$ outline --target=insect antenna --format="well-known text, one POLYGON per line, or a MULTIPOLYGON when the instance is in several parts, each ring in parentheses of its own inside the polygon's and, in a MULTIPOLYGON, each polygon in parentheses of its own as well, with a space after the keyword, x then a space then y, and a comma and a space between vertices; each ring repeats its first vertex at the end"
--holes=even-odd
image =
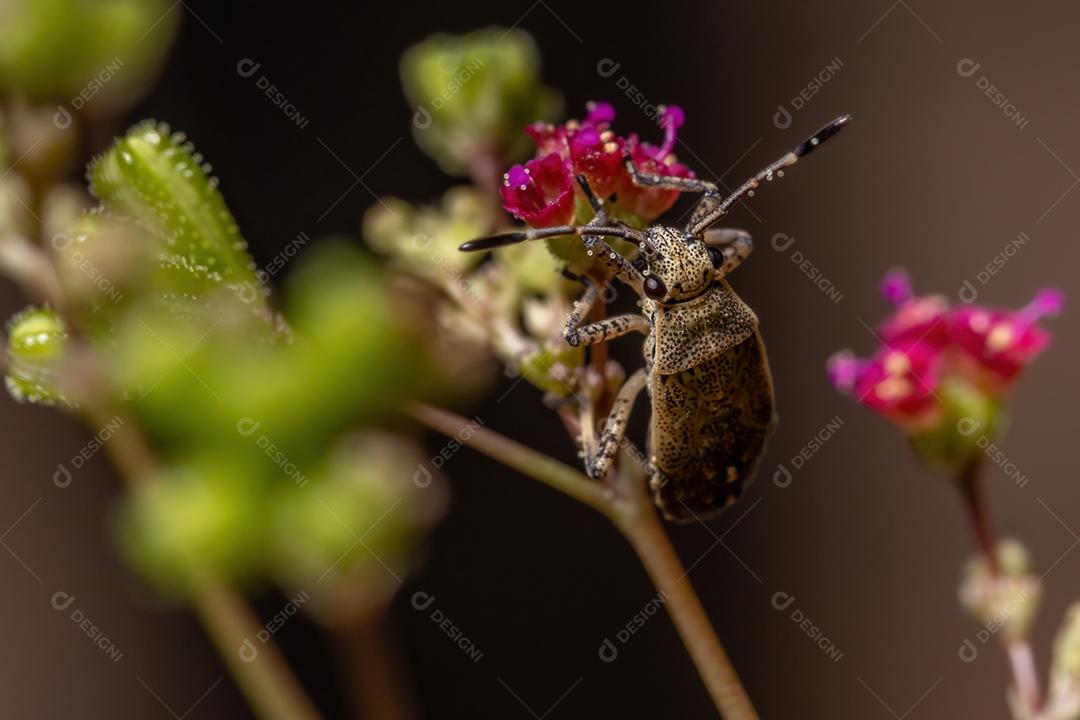
POLYGON ((715 223, 728 212, 732 205, 748 196, 752 196, 756 188, 764 181, 769 181, 783 176, 783 169, 794 164, 801 158, 817 149, 820 145, 843 129, 851 120, 851 115, 843 115, 833 120, 795 148, 751 177, 699 219, 690 230, 690 234, 696 236, 715 223))
POLYGON ((640 232, 627 226, 579 226, 565 225, 538 229, 527 229, 507 232, 468 241, 459 246, 459 250, 467 252, 488 250, 527 241, 539 240, 564 235, 581 235, 618 237, 638 242, 640 232))
POLYGON ((588 237, 598 238, 605 236, 621 237, 639 243, 644 241, 644 234, 633 228, 623 225, 609 225, 610 220, 606 214, 602 201, 594 193, 584 175, 578 175, 576 179, 594 211, 595 217, 585 226, 572 226, 568 225, 537 229, 528 229, 503 233, 468 241, 460 246, 459 250, 468 252, 487 250, 527 241, 543 239, 564 235, 573 235, 586 236, 586 246, 591 248, 596 241, 590 242, 588 237))

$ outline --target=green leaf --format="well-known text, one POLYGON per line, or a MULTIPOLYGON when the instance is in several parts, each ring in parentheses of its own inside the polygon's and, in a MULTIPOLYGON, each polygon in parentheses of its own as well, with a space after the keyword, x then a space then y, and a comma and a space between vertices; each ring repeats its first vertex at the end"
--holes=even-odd
POLYGON ((184 292, 200 295, 223 285, 260 310, 266 307, 265 291, 255 273, 255 267, 234 219, 216 187, 216 179, 209 177, 210 168, 181 133, 170 133, 168 125, 148 121, 137 125, 92 163, 89 172, 91 189, 111 213, 133 219, 150 231, 159 241, 159 259, 164 270, 172 275, 184 292))

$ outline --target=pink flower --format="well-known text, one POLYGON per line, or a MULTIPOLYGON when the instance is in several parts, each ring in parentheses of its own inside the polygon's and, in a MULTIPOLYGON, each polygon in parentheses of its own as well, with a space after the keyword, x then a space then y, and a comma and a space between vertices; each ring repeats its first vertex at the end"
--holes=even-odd
POLYGON ((943 363, 942 353, 928 345, 914 344, 905 348, 883 346, 870 360, 860 360, 845 352, 837 353, 827 363, 829 376, 837 387, 855 395, 859 402, 871 408, 911 432, 934 424, 941 415, 941 407, 936 392, 940 382, 943 363))
MULTIPOLYGON (((673 152, 679 127, 684 123, 685 117, 681 109, 674 106, 662 109, 660 124, 664 131, 664 138, 660 147, 640 142, 637 136, 621 137, 610 128, 615 116, 614 108, 608 103, 592 102, 587 105, 588 113, 583 120, 571 119, 560 125, 534 123, 525 129, 537 146, 537 157, 547 162, 549 156, 557 156, 563 163, 566 175, 572 179, 583 174, 594 191, 601 198, 612 201, 612 212, 617 216, 632 216, 645 223, 653 220, 670 208, 680 194, 676 191, 639 187, 632 182, 623 164, 623 155, 627 150, 641 171, 668 176, 694 177, 689 168, 677 162, 673 152)), ((512 212, 534 224, 526 215, 511 209, 521 207, 523 203, 508 201, 504 190, 504 205, 512 212)))
POLYGON ((588 114, 584 120, 570 120, 559 126, 542 123, 535 123, 527 127, 526 132, 536 141, 538 156, 556 153, 563 159, 571 176, 584 175, 597 195, 606 199, 620 187, 625 171, 622 165, 622 151, 625 141, 610 130, 610 123, 614 120, 615 112, 613 106, 604 102, 591 102, 587 104, 588 114))
POLYGON ((1019 311, 985 308, 975 305, 965 305, 952 309, 947 318, 948 331, 953 341, 972 360, 979 375, 977 381, 988 393, 999 394, 1005 391, 1015 380, 1023 368, 1030 364, 1050 343, 1050 333, 1037 325, 1040 318, 1059 315, 1064 305, 1064 296, 1059 290, 1045 289, 1038 292, 1032 302, 1019 311))
POLYGON ((557 153, 550 153, 538 159, 530 160, 523 165, 514 165, 504 176, 504 181, 500 189, 503 205, 506 210, 533 227, 548 227, 570 223, 574 213, 574 199, 573 180, 565 164, 557 153))
POLYGON ((1049 345, 1050 333, 1037 325, 1040 319, 1059 314, 1064 304, 1064 296, 1056 290, 1041 290, 1030 304, 1018 311, 991 309, 969 303, 951 308, 943 295, 915 297, 905 270, 892 270, 884 277, 881 294, 897 308, 878 328, 882 345, 871 360, 859 360, 847 351, 835 354, 827 363, 827 374, 836 389, 855 395, 859 402, 880 413, 911 433, 932 427, 944 414, 943 385, 966 388, 992 405, 1011 388, 1021 371, 1049 345))
POLYGON ((574 174, 584 174, 593 190, 600 198, 608 198, 620 188, 625 171, 622 161, 622 149, 625 141, 618 137, 610 130, 601 130, 590 125, 582 128, 569 139, 570 158, 574 174))

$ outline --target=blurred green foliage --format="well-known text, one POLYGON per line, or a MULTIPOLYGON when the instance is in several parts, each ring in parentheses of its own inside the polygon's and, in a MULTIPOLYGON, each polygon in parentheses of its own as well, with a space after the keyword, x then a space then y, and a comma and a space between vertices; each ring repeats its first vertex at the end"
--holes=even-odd
POLYGON ((401 63, 401 77, 406 98, 414 110, 413 131, 417 144, 436 160, 447 173, 455 175, 477 175, 477 162, 493 164, 498 173, 506 163, 525 155, 532 143, 522 130, 528 123, 554 118, 561 110, 559 93, 541 82, 539 53, 531 36, 521 30, 490 28, 463 35, 435 35, 406 50, 401 63))
MULTIPOLYGON (((356 442, 392 418, 401 402, 435 392, 440 374, 427 344, 429 319, 388 285, 386 278, 363 252, 342 242, 323 242, 304 255, 286 281, 280 310, 272 308, 231 213, 190 143, 157 123, 142 123, 117 140, 90 168, 91 188, 102 205, 50 239, 52 257, 64 294, 64 314, 105 371, 93 391, 126 414, 148 438, 161 465, 153 482, 140 484, 123 511, 120 538, 130 560, 161 587, 183 594, 194 572, 211 571, 244 582, 312 583, 331 568, 339 576, 368 575, 389 557, 403 564, 443 503, 439 488, 412 482, 421 458, 415 446, 383 433, 381 442, 356 442), (371 530, 363 546, 355 538, 371 530)), ((44 382, 64 364, 66 329, 55 313, 36 309, 18 317, 9 336, 9 386, 23 398, 51 402, 56 396, 44 382)))
MULTIPOLYGON (((135 486, 119 516, 118 537, 129 560, 161 588, 183 595, 196 574, 209 572, 250 584, 270 582, 327 593, 348 586, 373 587, 404 572, 445 503, 439 479, 426 470, 418 446, 392 429, 401 403, 445 393, 447 373, 476 372, 475 354, 449 327, 483 338, 538 385, 555 392, 549 365, 580 365, 584 354, 555 340, 575 285, 558 275, 559 264, 540 243, 508 249, 496 265, 457 251, 458 243, 491 231, 500 221, 489 188, 456 188, 431 208, 388 197, 364 219, 371 245, 459 301, 451 306, 383 271, 363 252, 339 240, 319 243, 298 260, 275 304, 263 283, 209 167, 186 138, 162 123, 144 121, 120 137, 88 167, 89 189, 99 204, 86 213, 83 191, 62 183, 81 135, 66 130, 72 117, 92 123, 131 102, 155 71, 182 14, 166 0, 0 0, 0 87, 18 100, 0 131, 0 161, 25 156, 0 182, 0 259, 9 258, 13 239, 35 239, 57 307, 27 310, 9 328, 7 384, 19 399, 56 403, 62 386, 76 408, 112 408, 125 418, 119 429, 144 435, 158 464, 152 478, 135 486), (45 219, 36 222, 25 210, 40 207, 45 219)), ((415 107, 415 138, 447 171, 490 180, 530 145, 522 126, 557 113, 559 96, 540 82, 538 53, 527 33, 492 29, 458 37, 434 36, 408 51, 401 62, 405 92, 415 107)), ((7 263, 12 274, 34 266, 7 263)))
POLYGON ((123 96, 145 84, 156 71, 173 39, 181 10, 168 0, 0 0, 0 88, 35 101, 72 102, 101 110, 120 101, 123 96))

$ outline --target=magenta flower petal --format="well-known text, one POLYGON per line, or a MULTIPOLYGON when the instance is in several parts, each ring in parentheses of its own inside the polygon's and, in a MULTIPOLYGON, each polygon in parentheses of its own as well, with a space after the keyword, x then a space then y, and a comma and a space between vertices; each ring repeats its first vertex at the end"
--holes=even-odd
MULTIPOLYGON (((677 106, 662 107, 659 123, 664 132, 663 143, 658 146, 640 142, 634 134, 623 139, 609 128, 616 115, 613 106, 605 102, 589 102, 584 120, 569 120, 562 124, 534 123, 524 129, 537 144, 537 158, 544 159, 553 154, 561 159, 570 179, 583 174, 596 194, 605 200, 617 197, 612 209, 618 217, 631 216, 645 222, 652 221, 672 206, 679 196, 678 191, 638 187, 631 181, 622 161, 624 152, 629 152, 638 168, 643 172, 676 177, 694 177, 693 172, 685 165, 678 163, 672 151, 677 143, 677 131, 685 123, 685 113, 677 106)), ((511 183, 503 187, 504 206, 533 225, 535 221, 549 222, 554 216, 563 217, 563 204, 559 201, 557 210, 548 210, 548 205, 560 196, 547 188, 540 193, 548 203, 543 210, 536 209, 536 193, 529 182, 511 183), (535 217, 542 212, 546 213, 543 219, 535 217)), ((564 183, 561 178, 558 183, 549 183, 561 192, 564 183)))
POLYGON ((1032 302, 1018 311, 985 308, 977 305, 966 305, 955 309, 949 316, 948 327, 952 339, 974 363, 981 383, 990 393, 1001 393, 1008 389, 1026 365, 1030 364, 1050 343, 1050 333, 1036 324, 1041 318, 1058 314, 1064 306, 1064 295, 1057 290, 1043 290, 1036 294, 1032 302))
POLYGON ((573 216, 574 204, 572 177, 558 153, 551 153, 540 158, 528 161, 525 165, 514 165, 505 175, 500 191, 504 208, 533 227, 549 227, 569 223, 573 216))
POLYGON ((826 362, 826 370, 829 380, 838 391, 846 393, 852 392, 866 361, 858 360, 850 350, 843 350, 832 355, 826 362))
POLYGON ((615 117, 615 112, 614 108, 610 103, 604 102, 590 101, 586 106, 588 114, 583 124, 594 126, 607 125, 614 121, 615 117))
POLYGON ((936 349, 921 345, 916 345, 906 348, 884 347, 859 371, 854 384, 854 392, 859 402, 871 408, 906 428, 911 429, 927 425, 937 417, 940 404, 935 393, 940 380, 942 365, 942 354, 936 349))
POLYGON ((894 313, 880 324, 878 331, 885 344, 893 346, 918 343, 933 347, 941 348, 948 344, 949 336, 947 327, 944 321, 949 306, 946 299, 938 294, 912 299, 900 305, 894 313))
POLYGON ((660 126, 664 129, 665 133, 663 144, 656 150, 654 157, 661 161, 673 151, 677 138, 677 131, 685 122, 685 114, 681 107, 675 106, 665 106, 661 110, 660 126))
POLYGON ((912 299, 913 293, 909 274, 905 268, 895 268, 886 272, 881 285, 881 294, 891 304, 898 307, 912 299))
POLYGON ((537 147, 537 157, 543 157, 552 153, 556 153, 563 157, 568 157, 568 148, 566 138, 566 129, 562 126, 556 126, 549 123, 537 122, 526 126, 525 131, 533 140, 537 147))
POLYGON ((879 325, 878 331, 884 344, 891 346, 908 345, 918 343, 937 348, 944 348, 949 342, 948 331, 943 321, 949 305, 945 297, 940 295, 914 296, 909 273, 901 268, 894 268, 886 273, 881 284, 881 292, 884 298, 896 307, 895 311, 879 325))
POLYGON ((609 130, 600 130, 595 127, 587 126, 576 132, 570 141, 570 155, 574 173, 585 175, 595 193, 605 199, 618 190, 625 172, 622 160, 622 141, 609 130))
POLYGON ((1030 317, 1035 322, 1043 317, 1055 317, 1061 313, 1064 307, 1065 301, 1064 293, 1054 288, 1045 288, 1038 291, 1032 301, 1020 312, 1030 317))

